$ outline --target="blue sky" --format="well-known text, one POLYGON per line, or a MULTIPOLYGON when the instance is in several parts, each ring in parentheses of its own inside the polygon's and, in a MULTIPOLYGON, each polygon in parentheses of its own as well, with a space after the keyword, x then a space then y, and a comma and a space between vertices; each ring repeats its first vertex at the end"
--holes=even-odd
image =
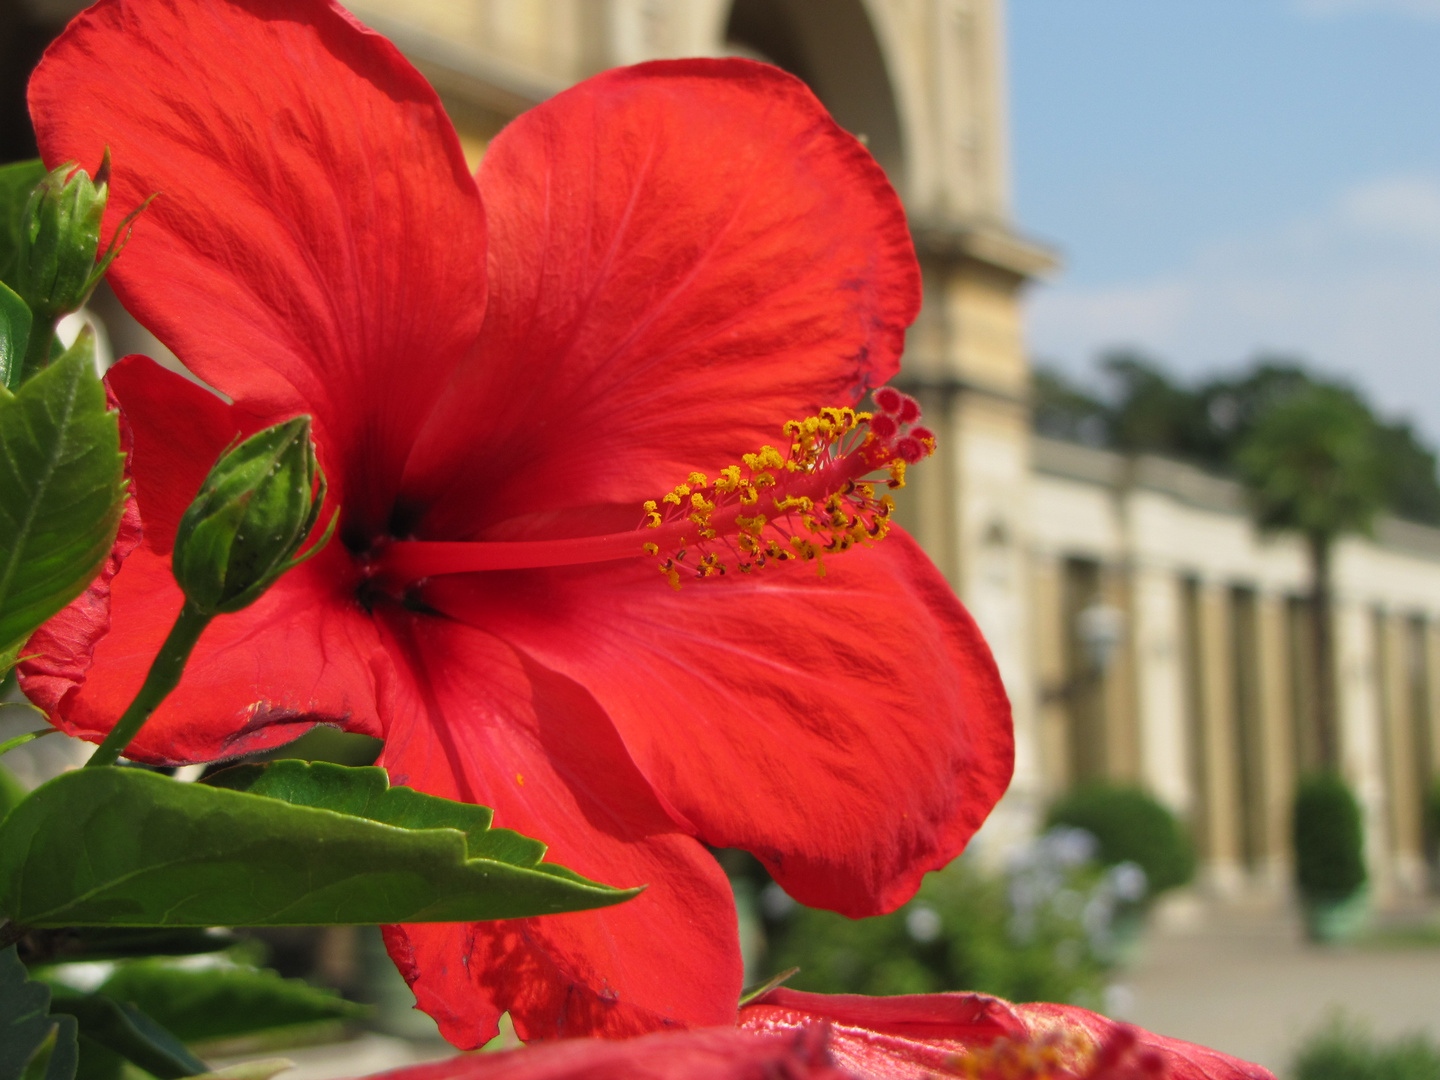
POLYGON ((1260 349, 1298 354, 1361 385, 1385 411, 1414 417, 1432 443, 1440 442, 1440 0, 1008 0, 1016 222, 1023 232, 1057 245, 1066 261, 1061 273, 1030 296, 1028 322, 1032 353, 1077 374, 1087 372, 1094 353, 1107 345, 1141 345, 1184 377, 1237 366, 1260 349))

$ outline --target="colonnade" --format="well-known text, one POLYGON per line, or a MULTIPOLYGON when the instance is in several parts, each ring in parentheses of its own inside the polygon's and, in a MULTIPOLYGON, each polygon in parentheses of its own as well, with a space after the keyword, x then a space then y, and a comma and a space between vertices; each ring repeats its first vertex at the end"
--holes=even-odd
MULTIPOLYGON (((1137 484, 1135 462, 1089 449, 1046 447, 1037 454, 1030 582, 1037 709, 1032 721, 1018 724, 1021 737, 1034 740, 1041 763, 1036 801, 1043 803, 1081 780, 1100 778, 1141 785, 1177 812, 1193 831, 1201 859, 1201 886, 1213 895, 1236 900, 1286 898, 1291 882, 1290 811, 1297 778, 1321 765, 1306 564, 1298 542, 1257 532, 1223 481, 1195 474, 1200 486, 1175 485, 1187 467, 1157 461, 1137 484), (1102 657, 1085 622, 1103 608, 1121 629, 1102 657), (1074 452, 1113 468, 1108 479, 1074 467, 1074 452)), ((1378 903, 1399 903, 1428 889, 1424 795, 1440 773, 1440 531, 1392 522, 1376 540, 1344 540, 1337 552, 1334 618, 1338 764, 1361 802, 1373 893, 1378 903)))

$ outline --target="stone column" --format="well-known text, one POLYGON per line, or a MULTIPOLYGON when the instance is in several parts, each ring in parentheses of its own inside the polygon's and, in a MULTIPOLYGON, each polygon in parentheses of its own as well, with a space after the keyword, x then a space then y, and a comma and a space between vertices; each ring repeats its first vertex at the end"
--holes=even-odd
POLYGON ((1365 855, 1371 878, 1372 894, 1381 905, 1392 900, 1395 891, 1391 860, 1387 856, 1390 847, 1383 736, 1377 666, 1376 617, 1371 610, 1359 602, 1338 596, 1334 608, 1337 669, 1337 724, 1341 772, 1354 789, 1364 817, 1365 855))
POLYGON ((1038 698, 1036 727, 1040 770, 1040 794, 1047 803, 1069 788, 1073 781, 1070 768, 1068 717, 1065 705, 1066 681, 1066 628, 1062 559, 1047 553, 1033 556, 1030 569, 1033 646, 1032 652, 1038 698))
POLYGON ((1226 897, 1238 895, 1243 889, 1239 827, 1239 780, 1236 767, 1234 670, 1229 588, 1217 582, 1200 582, 1197 617, 1198 638, 1201 772, 1204 787, 1197 824, 1204 884, 1215 894, 1226 897))
POLYGON ((1393 612, 1376 615, 1378 646, 1377 680, 1379 684, 1388 792, 1390 855, 1398 893, 1414 896, 1424 893, 1427 875, 1424 864, 1422 802, 1416 756, 1421 749, 1417 744, 1410 680, 1409 627, 1405 616, 1393 612))
POLYGON ((1104 726, 1105 779, 1118 783, 1137 784, 1141 781, 1141 750, 1136 698, 1136 652, 1137 644, 1130 566, 1108 564, 1101 567, 1100 601, 1124 614, 1123 632, 1110 658, 1101 689, 1101 721, 1104 726))
POLYGON ((1183 640, 1181 583, 1172 570, 1166 567, 1141 565, 1133 572, 1130 635, 1134 645, 1138 730, 1139 773, 1142 784, 1163 803, 1182 817, 1189 817, 1196 805, 1188 732, 1185 681, 1182 656, 1183 640))
POLYGON ((1429 754, 1428 772, 1431 777, 1440 777, 1440 622, 1433 618, 1427 618, 1423 627, 1423 641, 1422 645, 1425 668, 1425 686, 1428 707, 1425 721, 1427 725, 1429 754))
POLYGON ((1257 884, 1270 896, 1277 899, 1290 895, 1293 878, 1293 856, 1291 848, 1291 820, 1295 778, 1292 685, 1285 597, 1276 593, 1257 593, 1256 606, 1259 686, 1258 691, 1259 744, 1264 766, 1258 770, 1262 844, 1257 884))

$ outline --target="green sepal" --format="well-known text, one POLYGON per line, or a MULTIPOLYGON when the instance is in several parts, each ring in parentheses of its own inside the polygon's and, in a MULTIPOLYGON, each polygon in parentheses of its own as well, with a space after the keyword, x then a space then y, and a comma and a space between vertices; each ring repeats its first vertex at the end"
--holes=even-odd
POLYGON ((12 659, 31 632, 81 593, 101 568, 112 547, 124 505, 125 483, 117 417, 108 408, 105 391, 94 367, 93 336, 86 330, 60 359, 23 384, 15 395, 0 389, 0 651, 12 659))
POLYGON ((21 927, 100 926, 235 926, 461 922, 516 918, 609 906, 637 894, 590 881, 567 869, 539 861, 544 846, 506 830, 488 830, 489 810, 389 787, 384 770, 282 761, 225 778, 230 787, 181 783, 138 769, 78 769, 41 785, 0 824, 0 912, 21 927))
POLYGON ((41 322, 50 322, 82 306, 93 288, 101 226, 108 198, 109 151, 94 177, 69 161, 48 172, 34 188, 23 211, 14 290, 23 297, 41 322))
POLYGON ((13 288, 16 282, 16 272, 18 265, 25 209, 36 186, 46 178, 47 170, 38 158, 0 166, 0 280, 13 288))
MULTIPOLYGON (((306 541, 317 522, 326 491, 326 481, 318 465, 306 415, 264 429, 222 452, 177 526, 173 545, 172 570, 187 599, 199 610, 210 615, 237 611, 255 601, 275 580, 301 561, 293 558, 306 541)), ((329 539, 336 519, 332 514, 331 527, 308 554, 315 554, 329 539)))

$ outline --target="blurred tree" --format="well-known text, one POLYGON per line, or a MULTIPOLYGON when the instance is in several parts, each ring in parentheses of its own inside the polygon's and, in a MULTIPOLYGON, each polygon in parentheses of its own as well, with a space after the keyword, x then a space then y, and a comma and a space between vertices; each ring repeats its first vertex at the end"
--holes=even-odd
POLYGON ((1111 410, 1107 403, 1082 389, 1060 372, 1046 367, 1038 367, 1033 371, 1032 388, 1033 423, 1037 433, 1050 438, 1096 446, 1107 446, 1111 444, 1110 428, 1111 410))
POLYGON ((1329 768, 1337 767, 1331 595, 1331 559, 1335 540, 1346 533, 1369 533, 1376 515, 1386 504, 1390 477, 1381 450, 1380 425, 1362 401, 1346 388, 1314 383, 1278 401, 1260 415, 1236 447, 1235 463, 1250 492, 1257 519, 1263 527, 1296 531, 1305 539, 1310 560, 1314 669, 1318 681, 1315 691, 1317 733, 1322 763, 1329 768))
POLYGON ((1102 355, 1099 366, 1111 389, 1111 435, 1114 448, 1131 453, 1149 453, 1195 459, 1206 443, 1207 422, 1202 399, 1196 392, 1173 381, 1155 360, 1142 353, 1126 350, 1102 355))
POLYGON ((1437 461, 1435 452, 1423 444, 1409 423, 1404 421, 1396 423, 1379 423, 1376 429, 1379 453, 1386 476, 1388 510, 1400 517, 1425 524, 1440 525, 1440 485, 1436 483, 1437 461))
POLYGON ((1096 393, 1052 369, 1037 367, 1032 386, 1035 428, 1040 435, 1133 453, 1151 453, 1185 460, 1219 473, 1240 474, 1236 456, 1263 417, 1281 403, 1321 387, 1350 401, 1369 418, 1383 473, 1383 509, 1408 520, 1440 526, 1440 482, 1437 478, 1436 456, 1408 422, 1387 422, 1377 418, 1361 394, 1344 384, 1318 379, 1297 358, 1261 355, 1244 372, 1190 387, 1173 380, 1158 361, 1136 350, 1118 350, 1103 355, 1098 362, 1104 387, 1096 393))

